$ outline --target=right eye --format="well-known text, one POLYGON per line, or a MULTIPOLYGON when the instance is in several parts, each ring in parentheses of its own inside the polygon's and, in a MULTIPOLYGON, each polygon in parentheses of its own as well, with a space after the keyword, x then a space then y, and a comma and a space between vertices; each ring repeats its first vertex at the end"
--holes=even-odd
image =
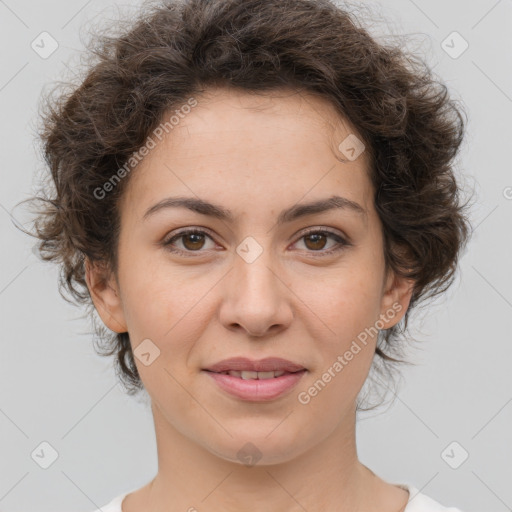
POLYGON ((205 231, 197 229, 186 229, 165 240, 163 244, 170 252, 188 255, 194 252, 205 252, 200 250, 204 247, 206 237, 207 238, 213 241, 213 240, 205 231), (176 248, 174 243, 177 239, 182 243, 184 248, 176 248))

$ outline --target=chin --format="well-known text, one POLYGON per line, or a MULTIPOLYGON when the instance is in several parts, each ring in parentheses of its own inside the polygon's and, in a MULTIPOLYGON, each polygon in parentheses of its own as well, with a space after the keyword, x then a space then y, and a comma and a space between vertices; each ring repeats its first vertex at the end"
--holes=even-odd
POLYGON ((299 456, 308 449, 310 439, 302 439, 295 436, 281 424, 274 422, 271 428, 266 428, 254 427, 254 420, 250 420, 253 424, 252 428, 247 428, 237 431, 227 428, 233 437, 224 435, 217 445, 212 439, 204 445, 213 454, 227 461, 236 463, 248 467, 280 464, 288 462, 299 456))

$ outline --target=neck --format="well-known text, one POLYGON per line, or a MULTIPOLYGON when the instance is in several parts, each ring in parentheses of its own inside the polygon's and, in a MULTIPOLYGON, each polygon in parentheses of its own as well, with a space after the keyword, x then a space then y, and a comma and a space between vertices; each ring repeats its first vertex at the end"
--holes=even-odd
MULTIPOLYGON (((213 453, 182 434, 165 419, 158 407, 153 406, 159 464, 157 476, 146 488, 145 496, 140 500, 145 504, 144 508, 152 512, 186 511, 233 512, 243 510, 247 512, 259 511, 278 512, 282 511, 293 512, 336 510, 342 512, 370 510, 378 487, 377 477, 357 459, 355 436, 355 409, 349 418, 342 419, 336 429, 321 442, 291 459, 284 462, 246 466, 239 462, 233 462, 213 453)), ((124 506, 123 511, 128 512, 129 508, 124 506)))

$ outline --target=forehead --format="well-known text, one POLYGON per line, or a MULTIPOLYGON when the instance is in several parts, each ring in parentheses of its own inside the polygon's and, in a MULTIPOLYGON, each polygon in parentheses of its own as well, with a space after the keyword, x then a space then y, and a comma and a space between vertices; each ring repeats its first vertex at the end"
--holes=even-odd
POLYGON ((276 187, 282 190, 280 197, 284 200, 296 202, 311 189, 323 190, 323 197, 335 187, 347 190, 358 202, 366 203, 371 187, 368 175, 368 158, 365 151, 353 162, 339 149, 340 144, 350 136, 358 135, 348 120, 339 115, 329 101, 314 95, 284 90, 256 94, 232 89, 207 89, 203 94, 195 96, 196 107, 179 112, 179 107, 165 113, 162 119, 163 124, 173 117, 174 122, 164 135, 132 174, 126 195, 131 197, 129 202, 155 200, 160 191, 172 192, 176 189, 203 197, 218 193, 234 192, 267 195, 275 192, 276 187), (240 186, 242 182, 251 184, 244 189, 240 186))
POLYGON ((333 139, 329 142, 336 143, 335 156, 340 156, 337 146, 349 133, 356 134, 356 130, 348 120, 337 112, 332 104, 324 98, 313 94, 286 89, 273 91, 258 92, 224 88, 208 89, 196 97, 197 105, 189 115, 183 116, 176 128, 175 138, 193 133, 197 135, 205 135, 213 130, 236 134, 249 134, 262 140, 273 138, 279 129, 283 130, 283 136, 292 133, 298 136, 305 133, 310 138, 314 133, 316 138, 333 139), (266 135, 271 127, 273 135, 266 135), (258 130, 265 127, 265 131, 258 130))

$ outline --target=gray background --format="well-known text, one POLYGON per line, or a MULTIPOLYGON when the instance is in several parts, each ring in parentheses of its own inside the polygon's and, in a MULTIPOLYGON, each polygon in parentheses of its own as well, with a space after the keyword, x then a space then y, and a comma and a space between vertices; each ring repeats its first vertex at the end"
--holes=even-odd
MULTIPOLYGON (((388 33, 411 35, 411 48, 425 58, 450 88, 453 97, 465 102, 469 115, 468 134, 457 165, 478 195, 471 218, 476 230, 464 256, 456 282, 446 296, 416 318, 413 334, 425 341, 408 352, 416 366, 403 369, 403 381, 393 405, 361 416, 356 439, 361 460, 387 481, 410 483, 445 505, 455 505, 467 512, 512 510, 512 393, 510 365, 512 350, 509 321, 512 316, 512 276, 510 271, 512 202, 512 175, 509 162, 512 103, 512 1, 395 0, 364 3, 372 8, 371 31, 377 36, 388 33), (456 59, 448 55, 440 44, 455 30, 469 43, 469 48, 456 59), (464 449, 470 457, 456 469, 452 469, 464 454, 464 449), (455 440, 458 445, 443 452, 455 440)), ((43 165, 34 141, 38 100, 43 87, 66 76, 77 60, 90 24, 110 18, 130 4, 95 0, 58 0, 39 2, 0 0, 0 139, 1 149, 0 226, 2 243, 0 281, 1 348, 0 367, 0 511, 88 511, 106 503, 116 495, 147 483, 157 471, 156 446, 148 403, 125 396, 117 382, 110 359, 97 356, 93 350, 89 325, 77 308, 64 302, 57 291, 57 269, 32 255, 32 240, 18 231, 12 222, 27 222, 15 204, 30 196, 43 165), (30 455, 44 440, 54 447, 59 457, 47 470, 40 467, 30 455), (42 31, 48 31, 60 47, 45 60, 30 47, 42 31)), ((461 43, 453 42, 455 52, 461 43)))

